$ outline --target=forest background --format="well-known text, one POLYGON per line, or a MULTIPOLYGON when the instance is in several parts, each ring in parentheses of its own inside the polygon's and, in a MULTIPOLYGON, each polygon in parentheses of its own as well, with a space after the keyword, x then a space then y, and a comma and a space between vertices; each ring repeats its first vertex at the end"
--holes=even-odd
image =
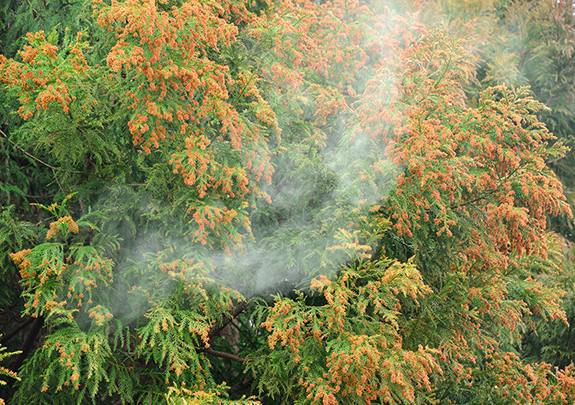
POLYGON ((575 9, 572 0, 317 1, 261 0, 140 1, 3 0, 0 6, 0 312, 1 403, 26 404, 314 404, 562 404, 575 402, 575 322, 573 228, 575 157, 575 9))

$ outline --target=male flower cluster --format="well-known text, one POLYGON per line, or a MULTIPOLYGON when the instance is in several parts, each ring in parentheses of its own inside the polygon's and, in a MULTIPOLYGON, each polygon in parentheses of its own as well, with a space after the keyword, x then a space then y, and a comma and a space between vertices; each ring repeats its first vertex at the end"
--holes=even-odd
POLYGON ((68 223, 68 230, 74 233, 78 233, 79 231, 78 225, 76 223, 70 216, 64 216, 57 221, 50 224, 50 228, 46 235, 46 239, 49 240, 60 231, 59 225, 64 223, 68 223))

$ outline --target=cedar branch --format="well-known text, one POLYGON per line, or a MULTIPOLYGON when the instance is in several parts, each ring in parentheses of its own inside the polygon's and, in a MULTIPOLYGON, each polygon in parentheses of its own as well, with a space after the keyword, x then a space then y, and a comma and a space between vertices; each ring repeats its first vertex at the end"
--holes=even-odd
POLYGON ((216 356, 229 359, 237 362, 244 363, 245 363, 246 359, 226 352, 216 351, 216 350, 209 348, 202 347, 202 348, 197 349, 198 351, 208 353, 206 354, 211 354, 216 356))
POLYGON ((212 327, 208 333, 208 338, 210 342, 215 336, 219 335, 224 328, 234 319, 242 313, 246 308, 246 302, 242 302, 232 310, 229 315, 225 316, 220 324, 216 326, 212 327))
POLYGON ((561 156, 557 158, 546 162, 546 164, 552 164, 557 162, 567 157, 575 152, 575 146, 574 146, 562 156, 561 156))

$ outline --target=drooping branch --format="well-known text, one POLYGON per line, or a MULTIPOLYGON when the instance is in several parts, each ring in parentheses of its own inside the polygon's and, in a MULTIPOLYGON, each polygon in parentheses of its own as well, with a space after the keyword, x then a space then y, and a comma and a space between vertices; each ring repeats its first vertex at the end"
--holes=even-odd
POLYGON ((552 164, 557 162, 567 157, 575 152, 575 146, 574 146, 562 156, 546 162, 547 165, 552 164))

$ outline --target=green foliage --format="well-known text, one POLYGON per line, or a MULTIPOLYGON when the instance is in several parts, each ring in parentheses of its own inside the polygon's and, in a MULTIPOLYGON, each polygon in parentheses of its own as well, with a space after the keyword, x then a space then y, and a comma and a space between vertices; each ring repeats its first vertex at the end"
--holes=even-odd
MULTIPOLYGON (((0 375, 14 379, 19 380, 19 378, 16 373, 5 368, 0 366, 0 375)), ((7 353, 5 352, 6 348, 4 347, 0 347, 0 361, 4 361, 7 357, 17 354, 21 353, 19 352, 15 352, 7 353)), ((7 381, 1 380, 0 381, 0 385, 5 385, 7 381)), ((1 404, 4 401, 0 398, 1 404)))
POLYGON ((23 334, 13 333, 10 344, 22 347, 24 364, 15 364, 21 380, 10 395, 15 404, 194 404, 521 403, 556 404, 575 400, 575 387, 568 349, 553 358, 551 348, 568 338, 566 321, 571 320, 572 278, 547 227, 548 216, 571 215, 561 183, 546 163, 567 162, 567 132, 557 131, 558 143, 544 122, 566 129, 571 112, 565 101, 573 91, 559 74, 553 83, 548 74, 571 57, 568 43, 547 43, 559 31, 567 35, 572 19, 551 3, 429 1, 419 17, 440 28, 427 29, 412 16, 366 2, 222 1, 96 1, 90 12, 74 3, 65 19, 50 11, 57 2, 40 9, 62 23, 26 35, 10 30, 20 51, 0 57, 0 82, 13 116, 2 120, 1 226, 2 267, 10 282, 0 289, 1 304, 11 328, 19 328, 19 316, 39 320, 23 334), (566 24, 557 32, 545 13, 553 9, 566 24), (499 55, 506 43, 532 52, 499 55), (538 341, 523 338, 534 328, 543 336, 538 341), (553 94, 551 107, 566 106, 549 111, 541 98, 553 94), (481 44, 497 32, 497 41, 481 44))
POLYGON ((3 208, 0 214, 0 227, 3 231, 0 235, 0 244, 1 248, 0 253, 0 275, 7 286, 10 285, 14 288, 5 288, 0 291, 0 304, 3 308, 8 306, 13 302, 17 302, 18 288, 15 288, 17 284, 16 268, 12 265, 9 254, 13 252, 21 250, 29 246, 37 240, 37 232, 34 228, 33 224, 22 221, 18 221, 15 217, 15 206, 8 206, 3 208))
MULTIPOLYGON (((403 264, 384 258, 374 262, 365 262, 343 270, 338 279, 332 282, 325 277, 312 283, 312 290, 318 291, 310 297, 301 293, 296 300, 285 298, 277 299, 264 325, 271 334, 268 339, 271 353, 254 353, 251 367, 255 375, 261 374, 260 389, 280 398, 282 403, 314 403, 323 397, 325 401, 344 401, 357 402, 365 398, 374 400, 379 397, 393 398, 397 401, 414 401, 414 386, 429 385, 429 381, 421 380, 422 376, 440 368, 430 354, 433 350, 420 346, 418 351, 402 350, 399 336, 400 300, 398 296, 409 297, 417 305, 417 299, 430 291, 422 282, 421 276, 412 263, 403 264), (322 296, 323 305, 310 305, 306 302, 318 296, 322 296)), ((343 246, 353 245, 349 249, 361 251, 363 247, 344 242, 343 246)))
POLYGON ((166 395, 167 405, 202 405, 207 404, 230 405, 252 405, 260 403, 249 399, 232 400, 226 399, 221 390, 219 391, 207 393, 208 392, 194 392, 183 387, 170 386, 166 395))
POLYGON ((562 240, 557 240, 553 246, 553 258, 557 267, 556 275, 545 282, 555 284, 566 292, 563 304, 566 314, 567 323, 549 323, 540 317, 535 317, 533 326, 523 341, 521 353, 527 358, 533 361, 545 361, 563 368, 569 366, 573 360, 572 325, 574 320, 573 293, 573 247, 570 243, 566 243, 562 240))

